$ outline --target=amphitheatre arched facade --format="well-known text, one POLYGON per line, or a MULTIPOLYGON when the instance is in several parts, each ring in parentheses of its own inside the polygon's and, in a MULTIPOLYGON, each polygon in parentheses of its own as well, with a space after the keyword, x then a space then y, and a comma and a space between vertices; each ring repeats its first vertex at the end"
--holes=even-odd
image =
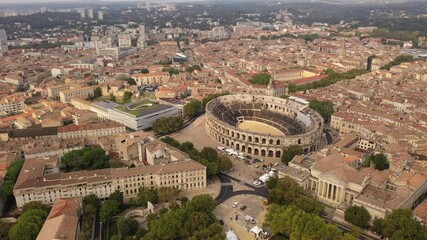
POLYGON ((323 118, 315 111, 309 108, 307 104, 294 98, 290 99, 284 99, 270 96, 241 94, 239 95, 228 95, 216 98, 208 103, 206 107, 206 131, 208 135, 222 145, 235 149, 240 152, 257 157, 261 157, 280 158, 287 147, 294 145, 298 145, 306 152, 314 151, 320 148, 323 131, 323 118), (240 127, 245 124, 245 128, 240 127))

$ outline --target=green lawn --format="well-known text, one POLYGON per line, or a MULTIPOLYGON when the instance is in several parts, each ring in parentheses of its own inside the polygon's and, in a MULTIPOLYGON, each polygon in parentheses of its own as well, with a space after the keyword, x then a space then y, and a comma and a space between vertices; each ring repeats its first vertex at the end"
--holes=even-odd
POLYGON ((158 103, 158 102, 155 101, 150 99, 146 99, 146 100, 133 104, 127 105, 131 108, 136 108, 141 106, 145 104, 153 104, 152 106, 148 106, 143 108, 134 110, 130 110, 126 107, 124 106, 120 106, 115 109, 134 115, 135 117, 139 117, 141 115, 141 111, 148 109, 155 108, 158 103))

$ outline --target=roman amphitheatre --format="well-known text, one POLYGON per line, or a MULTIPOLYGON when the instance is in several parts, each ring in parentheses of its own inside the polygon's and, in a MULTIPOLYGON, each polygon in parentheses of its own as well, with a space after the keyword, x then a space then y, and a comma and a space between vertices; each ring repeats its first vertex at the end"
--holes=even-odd
POLYGON ((301 99, 292 97, 285 99, 275 97, 258 95, 240 94, 242 95, 228 95, 217 98, 209 102, 206 107, 206 118, 207 120, 205 128, 208 135, 220 144, 235 149, 240 152, 250 155, 263 157, 276 158, 280 158, 287 147, 294 145, 298 145, 306 152, 314 151, 320 148, 323 129, 323 118, 316 112, 308 107, 308 102, 301 99))

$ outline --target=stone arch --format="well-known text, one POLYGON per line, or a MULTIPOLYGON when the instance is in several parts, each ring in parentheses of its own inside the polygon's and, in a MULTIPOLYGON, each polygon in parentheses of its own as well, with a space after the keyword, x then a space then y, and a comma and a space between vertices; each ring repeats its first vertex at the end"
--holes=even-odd
POLYGON ((236 138, 239 139, 240 139, 240 133, 237 132, 236 134, 236 138))
POLYGON ((231 141, 231 148, 234 148, 234 142, 231 141))
POLYGON ((276 158, 280 158, 281 156, 281 152, 280 151, 276 151, 275 156, 276 158))
POLYGON ((241 147, 241 151, 244 152, 246 152, 246 148, 245 145, 242 145, 241 147))
POLYGON ((269 144, 272 145, 273 145, 273 141, 274 143, 273 139, 269 139, 269 144))
POLYGON ((252 142, 253 138, 252 140, 252 136, 248 136, 248 142, 252 142))
POLYGON ((257 137, 254 138, 255 143, 259 143, 259 138, 257 137))
POLYGON ((242 134, 242 140, 245 141, 246 139, 246 135, 244 134, 242 134))
POLYGON ((227 138, 226 143, 227 148, 229 145, 229 140, 227 138))
POLYGON ((266 155, 266 151, 267 150, 263 149, 261 151, 261 156, 265 157, 266 155))
POLYGON ((281 143, 280 139, 279 138, 276 142, 276 145, 280 145, 281 143))
POLYGON ((249 147, 247 149, 248 154, 252 154, 252 149, 253 148, 249 147))
POLYGON ((235 149, 238 151, 240 151, 240 144, 238 143, 235 144, 235 149))
POLYGON ((254 155, 259 155, 259 150, 260 149, 256 148, 254 150, 254 155))
POLYGON ((233 131, 231 131, 231 137, 233 137, 234 139, 235 133, 234 131, 233 131))
POLYGON ((274 151, 273 150, 269 150, 268 153, 268 157, 274 157, 274 151))
POLYGON ((266 144, 267 140, 264 138, 262 138, 262 144, 266 144))

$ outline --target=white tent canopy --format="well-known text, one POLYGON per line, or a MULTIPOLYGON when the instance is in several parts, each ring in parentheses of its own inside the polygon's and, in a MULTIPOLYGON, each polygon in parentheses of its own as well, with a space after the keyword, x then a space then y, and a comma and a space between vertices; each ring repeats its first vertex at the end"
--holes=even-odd
POLYGON ((229 230, 231 231, 226 232, 226 236, 227 240, 238 240, 237 235, 233 232, 235 231, 229 230))
POLYGON ((263 232, 263 229, 260 227, 256 225, 256 226, 253 227, 250 231, 250 232, 255 233, 257 237, 263 232))

